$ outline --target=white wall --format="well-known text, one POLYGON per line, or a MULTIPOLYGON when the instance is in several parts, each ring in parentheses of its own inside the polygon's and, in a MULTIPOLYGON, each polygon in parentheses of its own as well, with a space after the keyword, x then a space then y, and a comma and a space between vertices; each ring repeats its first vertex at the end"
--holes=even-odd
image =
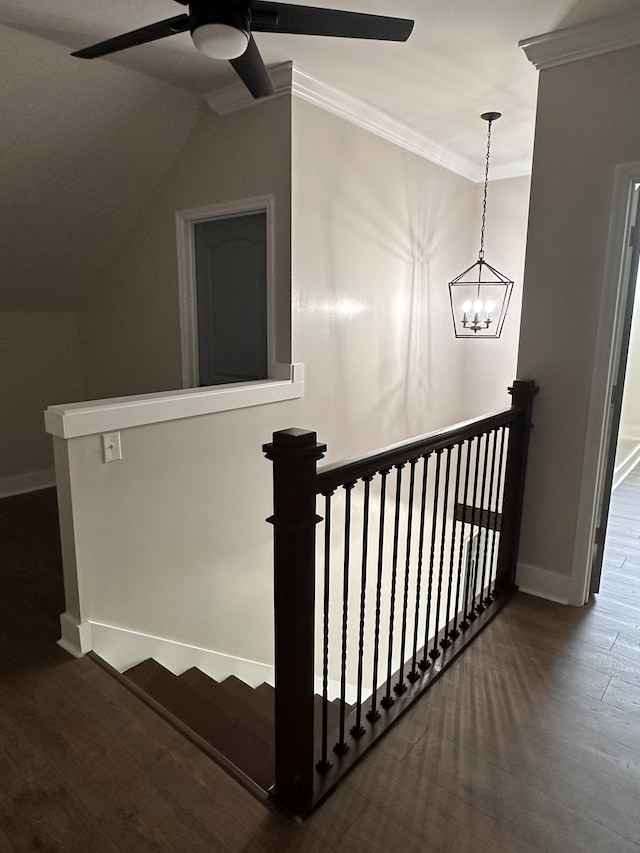
POLYGON ((0 370, 0 396, 7 421, 0 457, 0 476, 26 476, 53 465, 50 442, 42 430, 42 408, 50 403, 95 396, 90 382, 80 391, 81 353, 77 327, 85 298, 103 286, 104 276, 146 201, 189 134, 205 106, 195 95, 105 61, 85 62, 72 58, 67 47, 0 25, 0 113, 2 117, 2 156, 0 160, 0 196, 4 210, 0 223, 0 302, 3 360, 0 370))
POLYGON ((329 444, 330 458, 350 456, 464 419, 469 413, 462 393, 464 345, 453 337, 447 282, 464 267, 471 252, 471 228, 474 223, 476 185, 305 102, 295 100, 293 116, 293 324, 294 360, 307 364, 306 422, 329 444))
POLYGON ((171 236, 173 211, 219 202, 225 194, 254 195, 275 191, 279 225, 276 252, 279 284, 288 295, 290 263, 293 311, 292 356, 306 367, 306 394, 303 399, 122 430, 122 461, 103 464, 98 434, 68 440, 70 495, 78 576, 79 618, 162 637, 265 663, 272 663, 272 529, 264 520, 271 512, 271 467, 260 451, 275 430, 293 426, 314 429, 329 446, 329 459, 348 456, 456 421, 466 414, 462 395, 464 346, 452 336, 447 283, 468 256, 475 222, 475 185, 315 108, 295 101, 291 132, 288 99, 280 98, 222 118, 201 121, 141 219, 148 232, 130 243, 113 283, 116 289, 136 289, 147 264, 151 274, 139 293, 147 293, 153 280, 164 296, 175 284, 175 243, 171 236), (291 162, 287 140, 293 138, 293 198, 290 190, 291 162), (291 205, 293 258, 288 238, 291 205), (255 156, 254 169, 244 162, 255 156))
POLYGON ((590 404, 604 408, 604 399, 591 401, 599 314, 603 292, 615 294, 616 281, 603 278, 616 165, 640 160, 640 113, 637 108, 637 95, 640 84, 640 48, 631 48, 541 71, 540 77, 518 371, 520 378, 534 378, 541 387, 535 405, 521 548, 521 583, 580 605, 586 565, 574 565, 579 503, 583 478, 592 477, 597 459, 585 458, 585 442, 590 404))
POLYGON ((80 350, 78 320, 77 314, 70 312, 0 312, 0 410, 2 417, 0 452, 0 495, 32 486, 50 484, 53 479, 53 455, 50 438, 44 433, 43 409, 61 399, 80 400, 84 397, 84 386, 80 363, 80 350))

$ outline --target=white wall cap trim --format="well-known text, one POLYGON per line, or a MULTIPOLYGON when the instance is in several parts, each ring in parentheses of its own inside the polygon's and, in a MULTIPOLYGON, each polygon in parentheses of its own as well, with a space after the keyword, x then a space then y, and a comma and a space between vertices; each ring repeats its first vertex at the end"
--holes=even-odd
POLYGON ((634 9, 622 14, 600 18, 593 21, 524 39, 518 43, 532 64, 540 70, 630 47, 640 44, 640 9, 634 9))
POLYGON ((193 417, 299 398, 304 396, 304 364, 279 366, 278 374, 283 377, 255 382, 248 382, 229 385, 140 395, 88 402, 50 406, 45 412, 45 428, 48 433, 65 439, 162 422, 193 417))
MULTIPOLYGON (((322 82, 291 62, 286 62, 269 68, 269 72, 276 91, 275 97, 286 94, 298 97, 396 145, 474 182, 482 182, 484 178, 484 166, 452 153, 438 145, 415 129, 405 124, 379 108, 335 86, 322 82)), ((220 116, 270 99, 261 99, 257 103, 240 82, 206 94, 203 99, 220 116)), ((521 161, 492 169, 492 180, 529 175, 531 171, 531 161, 521 161)))

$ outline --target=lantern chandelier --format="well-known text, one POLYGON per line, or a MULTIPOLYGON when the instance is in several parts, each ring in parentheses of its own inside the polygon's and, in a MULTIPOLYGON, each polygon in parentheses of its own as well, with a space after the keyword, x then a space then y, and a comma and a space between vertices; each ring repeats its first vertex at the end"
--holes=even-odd
POLYGON ((450 300, 455 333, 457 338, 500 338, 513 286, 513 282, 488 263, 484 258, 484 248, 492 122, 502 117, 500 112, 485 112, 480 117, 488 122, 488 127, 480 247, 478 260, 470 267, 449 283, 450 300))

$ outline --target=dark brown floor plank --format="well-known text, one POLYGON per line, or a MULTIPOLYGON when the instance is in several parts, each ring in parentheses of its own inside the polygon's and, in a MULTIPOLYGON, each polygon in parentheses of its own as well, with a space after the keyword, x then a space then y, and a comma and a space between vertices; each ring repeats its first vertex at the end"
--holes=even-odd
POLYGON ((237 853, 369 853, 413 850, 447 853, 640 852, 640 700, 640 538, 628 534, 640 529, 640 472, 635 472, 614 495, 601 593, 584 608, 572 608, 518 595, 450 671, 349 776, 341 788, 303 825, 265 807, 93 661, 72 659, 56 646, 59 613, 64 609, 54 493, 50 491, 0 501, 0 852, 86 853, 233 851, 237 853))

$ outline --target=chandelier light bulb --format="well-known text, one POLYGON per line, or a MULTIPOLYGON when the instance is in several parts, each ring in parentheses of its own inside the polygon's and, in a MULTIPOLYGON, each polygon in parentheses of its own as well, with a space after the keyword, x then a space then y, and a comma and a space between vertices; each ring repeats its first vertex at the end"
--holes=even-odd
POLYGON ((484 306, 483 302, 479 299, 476 299, 473 303, 473 309, 474 313, 478 314, 482 312, 484 306))
POLYGON ((495 310, 496 304, 493 300, 488 300, 485 305, 485 310, 488 316, 491 313, 495 310))
POLYGON ((466 300, 462 305, 462 310, 464 314, 466 314, 470 311, 472 307, 472 303, 470 300, 466 300))

